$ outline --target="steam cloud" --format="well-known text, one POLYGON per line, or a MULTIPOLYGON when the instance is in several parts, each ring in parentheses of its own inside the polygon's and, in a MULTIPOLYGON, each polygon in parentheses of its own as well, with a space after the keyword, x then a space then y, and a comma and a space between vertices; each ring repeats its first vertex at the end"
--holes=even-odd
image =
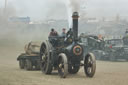
POLYGON ((65 4, 66 4, 68 16, 69 28, 73 27, 72 26, 72 17, 71 17, 73 12, 81 12, 81 9, 82 3, 85 3, 85 0, 66 0, 65 4))
MULTIPOLYGON (((0 29, 4 31, 0 32, 0 39, 9 39, 8 36, 11 38, 16 39, 18 41, 22 41, 20 42, 27 40, 33 40, 37 37, 34 36, 37 36, 41 38, 43 35, 42 33, 44 30, 40 29, 38 27, 34 29, 30 30, 32 29, 28 29, 28 27, 26 25, 20 26, 16 23, 14 24, 8 24, 7 20, 8 18, 8 17, 12 16, 16 16, 17 11, 16 10, 11 4, 8 4, 7 10, 6 13, 8 15, 4 16, 6 15, 2 15, 3 10, 4 9, 0 10, 0 25, 1 23, 0 29)), ((76 11, 80 12, 78 11, 80 11, 80 6, 82 5, 80 5, 82 0, 59 0, 51 1, 53 0, 48 0, 44 2, 46 3, 44 4, 46 4, 50 7, 45 7, 45 10, 43 5, 43 10, 39 13, 42 13, 40 14, 45 13, 47 16, 44 17, 49 17, 53 18, 54 16, 56 17, 61 15, 60 13, 62 12, 64 16, 64 12, 65 14, 67 9, 67 15, 69 23, 69 27, 72 27, 72 17, 71 17, 73 12, 76 11), (60 6, 58 7, 62 6, 60 5, 65 6, 63 11, 65 12, 59 11, 58 13, 58 10, 60 10, 62 9, 57 7, 60 6), (58 9, 57 12, 55 9, 58 9)), ((24 7, 23 8, 29 4, 31 3, 28 3, 29 1, 20 1, 23 6, 24 4, 24 7), (27 2, 27 4, 25 3, 27 2)), ((28 11, 28 9, 25 11, 23 12, 27 12, 26 11, 30 12, 32 10, 28 11)), ((49 30, 46 30, 44 31, 48 31, 46 33, 46 36, 49 30)), ((40 5, 39 4, 40 9, 42 9, 40 5)), ((38 4, 40 3, 35 3, 38 4)))
POLYGON ((79 12, 80 10, 81 0, 67 0, 67 4, 69 5, 69 10, 70 8, 72 12, 76 11, 79 12))

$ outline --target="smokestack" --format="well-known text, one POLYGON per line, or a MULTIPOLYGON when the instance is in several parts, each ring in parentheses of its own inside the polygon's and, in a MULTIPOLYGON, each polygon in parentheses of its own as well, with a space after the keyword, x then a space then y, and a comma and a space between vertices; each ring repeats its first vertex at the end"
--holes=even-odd
POLYGON ((73 28, 72 26, 73 32, 73 37, 74 41, 77 41, 78 39, 78 20, 79 16, 78 12, 74 12, 72 16, 73 22, 73 28))

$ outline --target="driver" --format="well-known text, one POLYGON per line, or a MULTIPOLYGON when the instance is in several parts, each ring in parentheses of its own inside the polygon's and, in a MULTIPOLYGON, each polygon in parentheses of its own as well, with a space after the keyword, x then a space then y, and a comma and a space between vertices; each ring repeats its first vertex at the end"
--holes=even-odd
POLYGON ((55 28, 52 28, 50 33, 49 36, 50 37, 54 36, 58 36, 58 33, 53 29, 55 28))
POLYGON ((66 35, 66 29, 64 27, 62 30, 61 37, 64 37, 65 39, 66 35))
POLYGON ((59 35, 58 34, 54 29, 55 28, 52 28, 48 38, 49 38, 49 40, 53 46, 57 46, 58 45, 57 38, 55 38, 59 35))

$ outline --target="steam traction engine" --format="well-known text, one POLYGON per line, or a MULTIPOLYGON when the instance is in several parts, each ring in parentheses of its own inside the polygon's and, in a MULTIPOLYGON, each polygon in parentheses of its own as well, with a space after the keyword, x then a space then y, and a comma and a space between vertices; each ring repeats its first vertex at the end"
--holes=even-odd
POLYGON ((83 44, 78 41, 78 19, 79 17, 78 12, 74 12, 72 16, 73 20, 73 25, 72 30, 71 28, 69 32, 68 30, 67 36, 65 38, 63 37, 58 36, 54 37, 49 37, 49 39, 42 43, 40 50, 40 54, 41 68, 42 72, 46 74, 51 74, 51 73, 53 69, 57 69, 60 76, 60 77, 65 78, 69 72, 71 74, 75 74, 79 71, 80 67, 80 66, 84 66, 84 70, 87 77, 93 77, 95 73, 96 65, 95 56, 91 53, 86 54, 88 55, 84 55, 84 51, 83 44), (81 62, 83 59, 84 63, 82 64, 81 62))

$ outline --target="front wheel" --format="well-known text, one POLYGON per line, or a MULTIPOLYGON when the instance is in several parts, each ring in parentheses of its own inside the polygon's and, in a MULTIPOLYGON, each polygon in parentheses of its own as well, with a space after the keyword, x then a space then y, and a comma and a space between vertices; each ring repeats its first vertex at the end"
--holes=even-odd
POLYGON ((68 72, 68 63, 67 56, 63 53, 62 52, 59 56, 58 63, 58 72, 61 78, 65 78, 67 76, 68 72))
POLYGON ((96 61, 95 57, 93 53, 88 53, 84 60, 84 69, 85 73, 87 76, 88 77, 93 77, 95 73, 96 67, 96 61))

